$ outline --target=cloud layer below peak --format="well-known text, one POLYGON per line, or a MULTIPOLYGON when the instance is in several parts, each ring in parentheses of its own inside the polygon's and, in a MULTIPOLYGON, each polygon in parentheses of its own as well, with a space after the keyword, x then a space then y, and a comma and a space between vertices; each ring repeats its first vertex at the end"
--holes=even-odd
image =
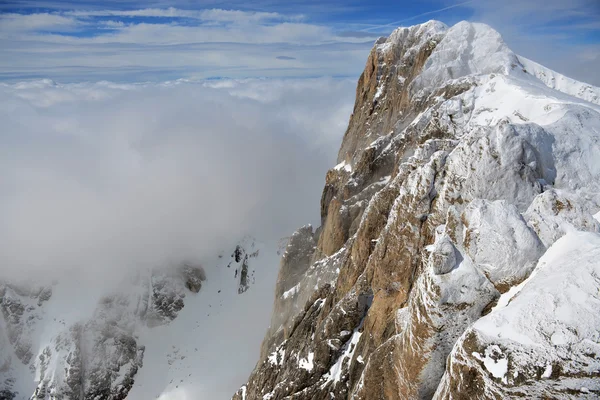
POLYGON ((91 279, 99 279, 139 267, 152 267, 168 261, 202 257, 228 248, 247 233, 264 240, 277 240, 306 223, 318 223, 318 202, 326 170, 334 164, 337 149, 351 110, 354 84, 351 80, 323 79, 286 80, 260 80, 180 81, 157 84, 116 84, 108 82, 61 85, 48 80, 13 84, 0 84, 0 180, 3 190, 0 196, 0 261, 3 276, 55 275, 69 271, 81 271, 91 279))

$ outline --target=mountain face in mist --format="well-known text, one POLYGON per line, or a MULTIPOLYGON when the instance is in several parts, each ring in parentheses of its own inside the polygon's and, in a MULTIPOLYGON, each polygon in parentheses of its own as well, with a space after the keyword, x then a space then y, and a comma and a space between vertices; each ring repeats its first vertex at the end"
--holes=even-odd
MULTIPOLYGON (((0 400, 38 399, 59 400, 182 398, 172 393, 187 385, 205 381, 209 369, 220 370, 219 360, 225 350, 253 352, 243 347, 248 341, 243 336, 253 336, 243 315, 249 311, 239 305, 248 302, 255 305, 257 290, 268 290, 255 282, 256 271, 268 258, 264 244, 246 237, 228 253, 222 253, 203 265, 187 262, 152 270, 137 271, 108 291, 104 289, 97 294, 86 287, 79 293, 70 286, 78 283, 59 281, 37 287, 30 283, 0 282, 0 400), (228 330, 232 322, 238 329, 247 326, 240 332, 228 330)), ((207 396, 196 392, 201 397, 213 396, 220 388, 216 383, 207 396)))
POLYGON ((339 152, 338 164, 328 172, 321 202, 321 227, 304 226, 292 236, 281 262, 271 326, 264 339, 260 359, 247 382, 234 396, 235 400, 322 399, 416 399, 599 398, 600 392, 600 88, 574 81, 513 53, 490 26, 462 22, 451 28, 435 21, 398 30, 376 42, 358 83, 354 110, 339 152))

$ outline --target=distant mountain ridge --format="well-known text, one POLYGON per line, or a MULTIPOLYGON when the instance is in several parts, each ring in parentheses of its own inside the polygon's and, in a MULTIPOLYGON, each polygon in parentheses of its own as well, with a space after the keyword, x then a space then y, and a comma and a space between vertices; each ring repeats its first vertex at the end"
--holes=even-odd
MULTIPOLYGON (((57 400, 156 398, 162 393, 171 393, 184 383, 193 383, 200 370, 211 366, 200 364, 208 359, 203 353, 203 337, 213 334, 206 324, 216 324, 214 319, 224 312, 232 318, 239 318, 239 304, 254 294, 256 271, 269 257, 270 248, 250 237, 245 237, 229 253, 215 254, 214 260, 204 264, 185 262, 148 270, 133 271, 114 287, 97 298, 97 293, 77 292, 70 286, 78 283, 57 281, 46 285, 0 281, 0 400, 38 399, 57 400)), ((240 347, 233 344, 223 343, 228 348, 240 347)), ((277 258, 276 252, 272 251, 271 258, 277 258)))

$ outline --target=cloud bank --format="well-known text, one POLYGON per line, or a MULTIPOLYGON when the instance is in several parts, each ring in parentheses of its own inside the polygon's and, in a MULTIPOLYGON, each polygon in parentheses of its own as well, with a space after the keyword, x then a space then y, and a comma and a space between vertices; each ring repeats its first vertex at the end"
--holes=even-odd
POLYGON ((3 278, 82 271, 92 279, 132 268, 153 266, 174 258, 198 257, 224 249, 245 234, 252 234, 264 240, 276 239, 289 234, 301 224, 318 221, 318 203, 326 170, 332 165, 352 107, 354 81, 323 79, 297 80, 228 80, 193 82, 180 81, 157 84, 120 85, 107 82, 61 85, 48 80, 0 85, 0 253, 3 278))

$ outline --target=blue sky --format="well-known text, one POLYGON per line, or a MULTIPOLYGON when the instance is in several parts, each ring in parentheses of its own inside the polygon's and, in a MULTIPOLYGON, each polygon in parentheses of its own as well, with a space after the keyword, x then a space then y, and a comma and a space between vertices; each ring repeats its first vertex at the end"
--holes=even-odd
POLYGON ((180 78, 206 78, 358 76, 362 70, 368 53, 376 37, 389 34, 394 28, 437 19, 450 25, 462 20, 486 22, 499 31, 513 51, 574 77, 600 86, 597 69, 600 64, 600 1, 596 0, 484 0, 462 1, 439 0, 421 1, 339 1, 335 0, 228 2, 183 0, 179 1, 23 1, 9 0, 0 3, 0 80, 10 81, 35 78, 48 78, 63 82, 104 80, 119 81, 161 81, 180 78))

